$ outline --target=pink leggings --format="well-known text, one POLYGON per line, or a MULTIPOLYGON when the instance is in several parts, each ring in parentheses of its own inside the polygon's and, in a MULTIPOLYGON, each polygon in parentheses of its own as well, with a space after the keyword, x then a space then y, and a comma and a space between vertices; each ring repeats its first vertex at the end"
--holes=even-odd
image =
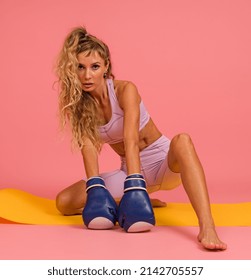
MULTIPOLYGON (((169 149, 170 143, 169 139, 162 135, 160 138, 140 152, 141 166, 141 172, 145 179, 147 184, 147 189, 149 193, 160 190, 165 190, 174 188, 180 185, 181 181, 180 174, 172 172, 168 167, 167 156, 169 149)), ((100 174, 101 177, 105 180, 106 186, 114 198, 119 198, 123 197, 124 181, 127 175, 127 171, 125 158, 121 157, 121 168, 114 171, 100 174)))

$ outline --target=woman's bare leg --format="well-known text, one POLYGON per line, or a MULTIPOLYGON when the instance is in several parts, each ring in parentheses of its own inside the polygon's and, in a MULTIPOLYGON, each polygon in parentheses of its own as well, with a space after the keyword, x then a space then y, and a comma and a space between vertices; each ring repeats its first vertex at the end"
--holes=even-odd
POLYGON ((171 142, 168 157, 168 164, 170 169, 174 172, 179 172, 181 175, 182 183, 187 194, 195 211, 198 218, 200 229, 198 239, 205 248, 210 249, 216 249, 223 250, 227 248, 227 245, 220 240, 216 232, 214 223, 211 211, 209 199, 205 177, 204 172, 192 142, 190 138, 187 134, 181 134, 174 137, 171 142))
POLYGON ((86 201, 86 190, 85 192, 86 186, 85 181, 82 180, 77 182, 63 190, 57 195, 56 200, 56 206, 59 211, 64 215, 72 215, 81 214, 86 201))

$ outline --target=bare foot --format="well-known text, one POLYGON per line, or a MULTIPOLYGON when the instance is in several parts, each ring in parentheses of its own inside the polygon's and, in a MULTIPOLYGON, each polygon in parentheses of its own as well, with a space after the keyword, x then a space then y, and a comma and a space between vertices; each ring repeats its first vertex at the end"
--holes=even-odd
POLYGON ((161 201, 158 199, 150 199, 151 201, 152 207, 165 207, 166 205, 166 203, 161 201))
POLYGON ((209 228, 205 229, 201 229, 199 234, 198 236, 198 240, 202 245, 205 248, 209 250, 223 250, 227 249, 227 245, 219 239, 219 238, 214 228, 209 228))

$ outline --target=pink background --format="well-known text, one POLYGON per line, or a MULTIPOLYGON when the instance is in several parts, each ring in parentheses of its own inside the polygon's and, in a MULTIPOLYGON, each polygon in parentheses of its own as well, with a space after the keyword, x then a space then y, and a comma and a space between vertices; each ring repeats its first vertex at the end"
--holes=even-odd
MULTIPOLYGON (((1 36, 0 57, 1 66, 0 85, 1 102, 0 107, 1 133, 0 138, 0 188, 17 188, 43 197, 54 198, 58 191, 84 176, 84 170, 80 153, 72 153, 68 136, 63 137, 58 131, 57 106, 57 91, 52 87, 56 77, 53 72, 53 65, 66 34, 75 26, 85 25, 89 32, 103 39, 110 47, 115 75, 117 79, 127 79, 136 83, 143 99, 153 119, 163 133, 170 138, 180 132, 188 132, 193 139, 206 173, 212 202, 238 202, 251 200, 250 150, 251 136, 250 122, 251 96, 251 2, 247 0, 213 0, 209 1, 193 0, 189 1, 185 0, 172 1, 166 0, 129 0, 125 1, 111 0, 102 1, 62 0, 1 0, 0 9, 0 32, 1 36)), ((111 154, 109 147, 105 146, 101 159, 101 170, 106 171, 119 167, 119 159, 111 154)), ((180 188, 167 194, 161 192, 160 196, 166 199, 180 201, 186 200, 183 190, 180 188)))

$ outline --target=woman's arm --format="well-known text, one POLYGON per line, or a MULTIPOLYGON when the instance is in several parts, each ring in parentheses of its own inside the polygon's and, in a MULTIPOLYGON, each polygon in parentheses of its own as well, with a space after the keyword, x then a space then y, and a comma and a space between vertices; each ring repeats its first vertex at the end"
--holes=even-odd
POLYGON ((124 111, 124 145, 128 176, 126 178, 124 184, 124 194, 119 204, 118 219, 119 225, 128 232, 141 232, 150 230, 155 224, 155 219, 149 196, 148 195, 146 187, 146 183, 142 174, 133 174, 136 173, 141 173, 139 151, 139 132, 140 110, 140 102, 141 100, 136 87, 131 83, 127 83, 124 88, 122 95, 121 93, 120 105, 124 111))
POLYGON ((95 176, 99 176, 99 169, 98 158, 98 154, 97 150, 90 140, 87 138, 84 143, 84 145, 81 151, 83 159, 85 170, 87 178, 89 178, 95 176))
POLYGON ((96 149, 90 140, 86 140, 82 149, 82 153, 86 172, 87 177, 86 186, 87 199, 82 214, 83 221, 87 228, 92 229, 109 229, 113 227, 116 223, 117 219, 117 206, 116 202, 110 193, 106 188, 104 179, 99 176, 98 157, 98 153, 96 149))
POLYGON ((127 166, 128 174, 140 173, 140 169, 139 146, 139 130, 140 108, 140 103, 141 99, 138 93, 136 86, 133 83, 129 82, 123 86, 119 95, 119 101, 120 105, 124 112, 124 142, 125 154, 127 166))

